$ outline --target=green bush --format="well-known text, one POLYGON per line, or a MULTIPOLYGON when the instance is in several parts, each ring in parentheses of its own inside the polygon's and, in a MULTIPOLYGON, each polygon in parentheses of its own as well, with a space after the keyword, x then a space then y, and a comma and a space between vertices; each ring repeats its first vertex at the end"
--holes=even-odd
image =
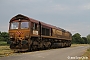
POLYGON ((4 41, 0 41, 0 46, 5 46, 10 44, 6 44, 8 43, 4 41))
POLYGON ((0 41, 8 41, 9 39, 9 34, 6 32, 0 32, 0 41))

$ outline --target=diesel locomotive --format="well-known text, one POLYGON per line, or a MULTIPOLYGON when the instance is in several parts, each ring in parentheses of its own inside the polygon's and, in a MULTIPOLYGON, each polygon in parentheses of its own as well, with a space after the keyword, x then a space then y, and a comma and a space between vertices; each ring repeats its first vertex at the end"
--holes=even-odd
POLYGON ((34 19, 32 18, 30 18, 21 14, 19 14, 17 15, 12 18, 11 19, 9 23, 9 39, 10 37, 9 41, 10 43, 10 47, 12 50, 21 51, 27 51, 27 50, 29 51, 41 49, 54 48, 65 47, 69 47, 71 46, 72 34, 70 32, 55 26, 48 24, 45 23, 34 19))

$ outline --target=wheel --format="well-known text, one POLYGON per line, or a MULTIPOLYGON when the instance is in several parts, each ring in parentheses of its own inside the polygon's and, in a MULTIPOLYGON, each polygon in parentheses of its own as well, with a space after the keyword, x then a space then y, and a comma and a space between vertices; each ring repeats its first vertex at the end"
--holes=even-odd
POLYGON ((64 45, 65 44, 61 43, 61 47, 64 47, 64 45))

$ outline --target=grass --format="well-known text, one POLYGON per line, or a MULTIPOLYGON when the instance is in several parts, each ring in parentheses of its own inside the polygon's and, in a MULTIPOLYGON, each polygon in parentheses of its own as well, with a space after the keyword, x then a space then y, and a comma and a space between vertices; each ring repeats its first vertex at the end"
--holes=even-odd
POLYGON ((8 47, 10 46, 6 43, 8 42, 0 41, 0 57, 8 56, 12 54, 14 52, 8 47))
POLYGON ((7 46, 8 45, 7 42, 3 41, 0 41, 0 46, 7 46))
POLYGON ((88 57, 88 60, 90 60, 90 48, 86 49, 88 50, 81 56, 88 57))
POLYGON ((88 46, 88 44, 72 44, 71 47, 83 46, 88 46))
POLYGON ((9 46, 0 46, 0 57, 8 56, 12 54, 13 52, 14 51, 10 50, 9 46))

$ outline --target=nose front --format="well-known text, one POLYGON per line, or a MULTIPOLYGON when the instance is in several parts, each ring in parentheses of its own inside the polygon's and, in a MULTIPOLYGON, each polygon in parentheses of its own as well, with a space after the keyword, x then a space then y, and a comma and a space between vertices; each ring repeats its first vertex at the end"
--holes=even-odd
POLYGON ((24 40, 24 37, 18 37, 19 40, 24 40))

